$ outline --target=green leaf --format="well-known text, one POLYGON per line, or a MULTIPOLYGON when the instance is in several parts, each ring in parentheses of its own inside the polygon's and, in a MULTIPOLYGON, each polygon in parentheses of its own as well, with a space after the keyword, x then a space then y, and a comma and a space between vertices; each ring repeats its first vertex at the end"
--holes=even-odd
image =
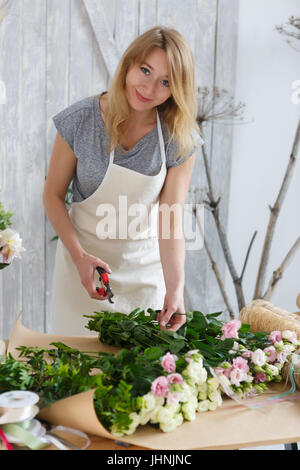
POLYGON ((219 316, 223 313, 223 311, 219 311, 221 312, 218 312, 210 314, 206 314, 206 318, 215 318, 219 316))
POLYGON ((146 348, 144 352, 144 356, 147 360, 152 361, 158 360, 159 359, 163 356, 163 352, 161 348, 159 347, 153 347, 149 348, 146 348))
POLYGON ((9 263, 0 263, 0 270, 4 269, 5 268, 11 264, 9 263))

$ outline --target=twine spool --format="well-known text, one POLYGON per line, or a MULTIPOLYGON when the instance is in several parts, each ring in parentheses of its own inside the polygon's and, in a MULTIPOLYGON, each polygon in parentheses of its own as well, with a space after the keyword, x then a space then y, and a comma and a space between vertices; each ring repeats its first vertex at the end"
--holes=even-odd
POLYGON ((292 354, 289 358, 288 362, 284 364, 284 366, 282 369, 282 374, 283 378, 287 381, 289 377, 292 360, 294 360, 294 369, 293 376, 295 383, 297 389, 300 390, 300 348, 292 354), (295 356, 297 356, 298 355, 297 359, 295 356))
MULTIPOLYGON (((297 313, 292 313, 279 307, 275 307, 271 302, 261 299, 257 299, 244 306, 240 313, 240 319, 242 322, 250 325, 250 331, 255 332, 263 331, 270 332, 275 330, 279 331, 288 330, 296 331, 298 340, 300 340, 300 315, 297 313)), ((292 359, 296 356, 300 354, 300 348, 292 354, 287 362, 282 369, 283 378, 288 381, 292 359)), ((298 360, 294 364, 294 371, 293 376, 297 389, 300 389, 300 361, 298 360)))
POLYGON ((285 330, 291 330, 296 332, 298 340, 300 340, 300 315, 297 313, 293 313, 275 306, 271 302, 261 299, 256 299, 244 306, 241 311, 239 317, 242 322, 250 325, 250 331, 255 332, 263 331, 270 332, 276 330, 282 331, 285 330))

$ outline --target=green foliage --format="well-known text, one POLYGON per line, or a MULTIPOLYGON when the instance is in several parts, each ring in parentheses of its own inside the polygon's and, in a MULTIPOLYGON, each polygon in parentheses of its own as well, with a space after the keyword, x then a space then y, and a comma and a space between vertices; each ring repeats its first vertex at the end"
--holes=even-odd
POLYGON ((5 230, 8 226, 12 225, 12 222, 10 220, 13 215, 13 213, 12 211, 8 211, 6 212, 1 201, 0 202, 0 231, 5 230))
POLYGON ((163 372, 160 363, 163 352, 159 347, 151 348, 141 351, 141 346, 120 350, 116 355, 104 352, 86 354, 70 347, 60 342, 53 342, 53 349, 21 346, 17 348, 20 352, 18 360, 10 354, 0 362, 0 393, 12 390, 32 390, 40 395, 40 407, 47 407, 57 400, 68 397, 87 390, 95 389, 94 400, 95 410, 102 424, 108 429, 117 422, 119 431, 126 430, 130 424, 129 414, 137 410, 137 398, 149 392, 152 381, 163 372))
POLYGON ((217 319, 222 312, 205 315, 199 311, 187 311, 187 322, 176 332, 161 329, 156 319, 158 312, 148 308, 147 313, 138 307, 128 315, 120 312, 113 313, 108 311, 96 312, 92 315, 85 315, 89 320, 87 328, 99 332, 99 340, 123 348, 116 354, 104 352, 92 353, 85 353, 60 342, 51 343, 52 348, 27 347, 23 346, 17 348, 20 352, 19 359, 14 359, 10 354, 0 362, 0 393, 12 390, 30 390, 39 394, 41 407, 50 405, 57 400, 85 391, 95 389, 94 404, 97 415, 102 424, 109 430, 115 423, 121 433, 129 428, 131 421, 129 414, 138 410, 138 404, 141 397, 150 391, 152 381, 163 373, 161 362, 162 356, 168 351, 179 356, 176 362, 176 372, 182 373, 188 364, 183 356, 185 352, 196 349, 202 353, 204 368, 215 367, 225 361, 231 363, 233 358, 241 352, 233 352, 234 340, 248 349, 264 348, 269 345, 267 332, 251 333, 249 325, 243 324, 239 330, 239 338, 221 340, 223 322, 217 319))
POLYGON ((108 311, 94 312, 94 315, 83 315, 90 319, 86 327, 91 330, 99 332, 99 339, 102 343, 106 343, 121 347, 130 348, 133 346, 141 346, 142 348, 159 347, 163 353, 169 351, 174 354, 184 353, 192 349, 199 349, 204 356, 208 365, 213 365, 217 364, 222 360, 227 360, 229 352, 233 345, 233 341, 226 342, 216 350, 215 345, 221 342, 216 338, 220 333, 223 323, 216 319, 222 312, 213 313, 205 316, 201 311, 189 311, 186 313, 187 321, 177 332, 161 329, 159 322, 156 320, 159 310, 148 309, 146 314, 144 310, 137 308, 128 315, 120 312, 113 313, 108 311))

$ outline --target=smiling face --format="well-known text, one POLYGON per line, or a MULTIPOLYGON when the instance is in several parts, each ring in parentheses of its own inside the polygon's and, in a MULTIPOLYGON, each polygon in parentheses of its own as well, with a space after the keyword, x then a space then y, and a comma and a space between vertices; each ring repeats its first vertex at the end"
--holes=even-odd
POLYGON ((171 95, 168 79, 167 53, 156 46, 148 55, 143 63, 139 64, 139 63, 131 65, 126 76, 126 83, 125 92, 130 106, 131 106, 133 113, 143 119, 152 116, 153 109, 167 100, 171 95))

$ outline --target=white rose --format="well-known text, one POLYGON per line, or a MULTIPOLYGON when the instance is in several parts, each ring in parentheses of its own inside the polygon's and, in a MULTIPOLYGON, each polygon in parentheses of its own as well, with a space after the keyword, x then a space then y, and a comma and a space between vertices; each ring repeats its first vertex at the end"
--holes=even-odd
POLYGON ((177 424, 176 420, 173 419, 166 423, 160 423, 159 428, 164 432, 171 432, 175 430, 178 427, 177 424))
POLYGON ((150 416, 150 422, 152 423, 156 423, 158 422, 157 415, 161 408, 163 407, 160 406, 155 407, 152 411, 151 409, 150 416))
POLYGON ((208 409, 209 411, 213 411, 216 410, 217 406, 218 405, 214 402, 210 402, 209 405, 208 409))
POLYGON ((117 426, 115 423, 111 428, 110 431, 112 432, 110 433, 117 437, 121 437, 125 435, 119 431, 117 426))
POLYGON ((264 351, 260 349, 258 349, 251 353, 251 359, 253 363, 261 367, 262 366, 266 363, 267 359, 267 357, 264 351))
POLYGON ((187 374, 193 383, 203 383, 204 374, 203 372, 203 368, 201 363, 192 361, 192 362, 189 363, 185 370, 186 374, 187 374))
POLYGON ((174 431, 177 427, 181 425, 183 421, 183 417, 181 413, 175 415, 173 419, 165 423, 160 423, 160 429, 164 432, 170 432, 174 431))
POLYGON ((198 384, 197 386, 198 392, 203 393, 207 393, 208 387, 208 386, 207 382, 206 382, 202 384, 198 384))
POLYGON ((207 379, 208 391, 211 392, 212 392, 218 389, 220 383, 218 378, 214 377, 207 379))
MULTIPOLYGON (((183 415, 186 420, 191 421, 195 419, 196 417, 196 409, 194 405, 192 403, 188 402, 189 403, 184 403, 181 408, 182 410, 183 415)), ((197 404, 196 405, 197 407, 197 404)))
POLYGON ((278 370, 279 372, 283 367, 283 363, 278 362, 277 361, 274 365, 278 370))
POLYGON ((295 342, 297 342, 297 335, 295 331, 288 330, 284 330, 282 333, 282 338, 294 343, 295 342))
POLYGON ((203 368, 203 357, 198 351, 200 350, 191 350, 185 354, 185 360, 189 363, 194 362, 192 361, 199 363, 203 368))
POLYGON ((251 375, 247 374, 245 381, 249 383, 251 383, 254 379, 255 378, 251 375))
POLYGON ((198 384, 198 399, 201 400, 205 400, 207 398, 207 394, 208 388, 207 383, 201 383, 203 384, 198 384))
POLYGON ((132 422, 130 425, 128 430, 127 430, 123 432, 127 435, 133 434, 140 423, 140 418, 138 414, 134 412, 133 412, 129 414, 129 416, 132 420, 132 422))
POLYGON ((289 355, 297 348, 293 345, 284 345, 283 350, 287 355, 289 355))
POLYGON ((221 406, 223 401, 221 395, 220 391, 216 390, 215 391, 210 393, 208 396, 209 400, 210 400, 215 403, 218 407, 221 406))
POLYGON ((161 407, 156 416, 157 416, 157 421, 160 423, 166 423, 172 420, 174 415, 175 414, 173 409, 168 408, 164 406, 165 407, 161 407))
MULTIPOLYGON (((142 397, 142 407, 141 409, 146 411, 150 411, 155 408, 156 405, 157 407, 156 401, 156 397, 150 392, 148 393, 142 397)), ((164 397, 160 397, 158 398, 162 398, 164 397)))
POLYGON ((164 397, 155 396, 155 407, 159 407, 164 405, 165 399, 164 397))
POLYGON ((174 419, 178 427, 179 426, 183 423, 183 421, 184 419, 182 414, 181 413, 177 413, 174 417, 173 419, 174 419))
POLYGON ((16 257, 21 258, 20 253, 27 250, 20 245, 22 244, 22 240, 17 232, 9 228, 8 228, 1 231, 0 232, 0 248, 5 248, 2 252, 2 254, 5 250, 5 253, 8 258, 7 262, 10 263, 14 257, 16 257))
POLYGON ((143 425, 147 424, 151 417, 151 411, 142 411, 139 413, 140 419, 140 424, 143 425))
POLYGON ((207 372, 205 368, 202 368, 201 372, 200 372, 198 380, 198 384, 202 384, 206 382, 207 378, 207 372))
POLYGON ((196 396, 197 398, 198 391, 197 389, 189 385, 185 382, 182 384, 180 384, 180 393, 182 393, 182 395, 180 401, 184 403, 188 401, 194 396, 196 396))
POLYGON ((284 345, 284 344, 282 340, 279 341, 274 343, 274 347, 277 349, 278 347, 279 349, 283 347, 284 345))
POLYGON ((272 374, 274 376, 278 375, 279 373, 279 372, 278 368, 274 365, 268 364, 265 369, 267 373, 272 374))
POLYGON ((198 403, 197 410, 199 412, 204 412, 208 411, 210 403, 210 401, 206 399, 206 400, 201 401, 198 403))
POLYGON ((168 404, 163 407, 165 408, 173 412, 173 413, 177 413, 179 412, 181 407, 180 403, 170 403, 172 404, 168 404))
POLYGON ((190 398, 188 402, 191 406, 197 407, 198 401, 198 400, 197 396, 194 396, 190 397, 190 398))

